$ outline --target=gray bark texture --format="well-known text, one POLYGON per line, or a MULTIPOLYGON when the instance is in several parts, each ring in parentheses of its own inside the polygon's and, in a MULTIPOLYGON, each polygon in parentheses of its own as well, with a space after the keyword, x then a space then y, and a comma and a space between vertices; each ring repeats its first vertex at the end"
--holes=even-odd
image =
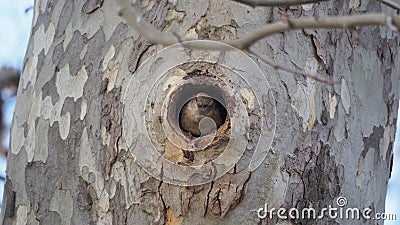
MULTIPOLYGON (((393 144, 397 118, 400 68, 399 35, 385 27, 372 26, 347 29, 304 29, 274 35, 255 43, 252 50, 290 68, 303 70, 341 81, 334 86, 316 82, 308 78, 275 70, 254 57, 235 55, 238 50, 224 52, 179 49, 164 53, 163 46, 150 44, 118 16, 118 5, 111 0, 66 1, 36 0, 30 41, 26 54, 11 131, 11 149, 8 156, 7 176, 2 209, 2 224, 76 224, 299 224, 383 224, 383 220, 342 220, 338 218, 298 219, 259 218, 256 211, 267 204, 269 208, 298 208, 312 207, 319 210, 329 205, 336 206, 338 197, 345 196, 349 207, 370 208, 378 212, 384 212, 386 189, 391 170, 393 144), (186 136, 167 138, 177 126, 162 126, 170 117, 158 116, 173 109, 168 106, 163 109, 164 99, 173 96, 167 93, 184 82, 189 92, 198 85, 213 86, 213 79, 226 82, 221 89, 230 118, 219 129, 209 148, 193 152, 172 146, 171 140, 194 140, 186 136), (180 61, 178 66, 168 67, 171 60, 180 61), (240 57, 252 58, 253 67, 240 57), (230 67, 218 67, 215 62, 219 62, 230 67), (265 76, 256 75, 259 67, 265 76), (228 153, 222 155, 221 148, 227 149, 228 153), (198 59, 193 63, 186 63, 191 59, 198 59)), ((232 1, 138 0, 132 3, 142 20, 161 30, 173 32, 187 38, 226 40, 241 37, 267 23, 304 16, 347 15, 369 12, 393 12, 374 0, 335 0, 308 5, 288 7, 249 7, 232 1)), ((195 146, 202 146, 207 136, 198 139, 195 146)))

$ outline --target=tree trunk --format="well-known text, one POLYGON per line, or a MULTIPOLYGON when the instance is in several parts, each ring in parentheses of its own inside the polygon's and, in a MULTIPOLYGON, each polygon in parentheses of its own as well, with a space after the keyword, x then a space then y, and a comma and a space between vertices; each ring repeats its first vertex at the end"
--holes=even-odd
MULTIPOLYGON (((275 214, 262 219, 265 207, 303 210, 312 207, 319 211, 328 206, 370 208, 376 212, 384 212, 386 188, 390 173, 398 104, 398 80, 400 72, 399 36, 384 27, 360 27, 342 30, 322 29, 303 29, 275 35, 254 44, 253 50, 274 59, 278 64, 311 72, 316 71, 322 76, 340 80, 339 84, 332 86, 274 69, 255 58, 255 64, 237 50, 227 52, 188 50, 178 47, 163 51, 161 46, 151 45, 118 17, 118 7, 112 0, 62 1, 35 1, 33 26, 20 83, 11 133, 11 149, 8 160, 7 177, 2 210, 2 224, 283 224, 383 224, 382 220, 348 220, 326 216, 320 219, 292 218, 282 219, 275 214), (217 132, 210 146, 200 151, 190 151, 174 145, 174 140, 188 140, 197 145, 203 145, 208 136, 196 138, 179 130, 178 116, 174 101, 179 94, 200 92, 205 86, 209 92, 217 92, 224 102, 229 116, 217 132), (170 61, 181 64, 168 67, 170 61), (180 134, 168 139, 175 131, 180 134)), ((189 38, 222 40, 240 37, 267 23, 283 20, 285 14, 294 18, 302 16, 345 15, 351 12, 382 11, 379 1, 332 1, 309 5, 284 8, 251 8, 232 1, 139 1, 133 5, 144 20, 161 30, 172 31, 189 38)))

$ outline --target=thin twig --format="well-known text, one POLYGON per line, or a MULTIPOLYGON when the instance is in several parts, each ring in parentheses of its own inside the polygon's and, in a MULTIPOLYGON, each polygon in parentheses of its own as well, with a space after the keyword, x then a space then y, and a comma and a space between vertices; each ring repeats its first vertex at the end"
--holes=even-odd
MULTIPOLYGON (((256 42, 274 34, 297 29, 312 28, 341 28, 343 29, 351 27, 360 26, 377 25, 400 28, 400 16, 396 15, 376 14, 370 14, 351 16, 334 16, 315 18, 287 19, 287 21, 282 21, 266 25, 241 38, 234 40, 222 40, 221 42, 232 46, 242 50, 246 50, 256 42)), ((124 0, 117 0, 121 8, 120 11, 120 16, 147 40, 151 43, 165 45, 167 46, 188 41, 188 39, 180 38, 173 34, 168 32, 162 32, 144 22, 137 21, 137 16, 132 7, 124 0)), ((226 50, 232 49, 228 46, 222 45, 218 43, 210 44, 210 42, 205 43, 199 42, 191 42, 185 43, 185 47, 190 48, 203 49, 226 50)))
POLYGON ((384 4, 392 8, 398 10, 396 11, 400 11, 400 5, 396 3, 389 0, 377 0, 384 4))
POLYGON ((119 15, 126 20, 127 23, 134 28, 134 30, 138 32, 142 35, 143 35, 145 39, 151 43, 154 43, 166 45, 172 45, 178 43, 178 41, 176 37, 171 33, 163 32, 157 30, 157 29, 150 25, 144 22, 138 21, 138 17, 136 13, 130 5, 129 5, 127 0, 117 0, 117 2, 121 8, 119 12, 119 15))
POLYGON ((255 56, 275 69, 278 70, 286 71, 287 72, 295 75, 308 77, 316 81, 330 85, 338 84, 341 81, 337 80, 332 80, 318 77, 317 75, 313 75, 299 70, 288 68, 280 65, 270 60, 251 50, 249 50, 249 53, 255 56))
POLYGON ((373 13, 369 14, 350 16, 332 16, 316 18, 311 18, 289 19, 286 21, 277 22, 272 24, 267 24, 242 38, 236 40, 230 41, 225 42, 240 49, 247 49, 256 42, 274 34, 281 33, 287 31, 306 28, 310 29, 325 28, 339 28, 344 29, 357 26, 364 26, 379 25, 391 27, 395 27, 400 30, 400 16, 396 15, 386 15, 382 13, 373 13), (392 25, 387 23, 391 21, 392 25))
MULTIPOLYGON (((266 63, 276 69, 285 71, 297 75, 305 76, 320 82, 333 85, 339 82, 329 80, 297 70, 284 67, 273 62, 249 50, 251 46, 260 40, 275 34, 298 29, 338 28, 343 29, 359 26, 366 26, 377 25, 386 26, 390 29, 396 30, 400 30, 400 16, 395 14, 391 15, 387 15, 382 13, 375 13, 351 16, 333 16, 313 18, 288 19, 287 20, 265 25, 245 36, 235 40, 222 40, 219 42, 211 42, 191 41, 172 33, 166 32, 162 32, 144 22, 138 21, 137 16, 133 8, 124 0, 116 0, 121 8, 119 12, 122 18, 149 42, 155 44, 159 44, 167 46, 180 43, 186 48, 201 49, 226 50, 233 50, 227 44, 242 50, 246 50, 266 63)), ((261 5, 261 2, 268 2, 267 0, 263 1, 249 0, 235 0, 242 2, 257 2, 261 5)), ((317 2, 326 0, 297 0, 296 2, 303 2, 310 1, 317 2)), ((295 2, 294 0, 281 0, 284 2, 295 2)))
POLYGON ((276 7, 283 6, 290 6, 307 4, 314 3, 329 1, 330 0, 232 0, 243 4, 248 5, 252 7, 261 6, 265 6, 269 7, 278 6, 276 7))

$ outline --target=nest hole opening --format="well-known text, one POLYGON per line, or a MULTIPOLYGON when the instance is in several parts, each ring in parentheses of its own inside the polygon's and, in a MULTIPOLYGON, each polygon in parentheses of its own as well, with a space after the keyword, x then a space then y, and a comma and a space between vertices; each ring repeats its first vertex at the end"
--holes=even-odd
POLYGON ((169 114, 168 118, 174 128, 185 135, 193 138, 197 138, 204 135, 199 131, 199 123, 202 117, 207 117, 213 119, 217 130, 226 123, 229 122, 228 111, 223 90, 218 86, 203 84, 189 84, 191 83, 180 86, 171 97, 171 103, 169 109, 169 114))

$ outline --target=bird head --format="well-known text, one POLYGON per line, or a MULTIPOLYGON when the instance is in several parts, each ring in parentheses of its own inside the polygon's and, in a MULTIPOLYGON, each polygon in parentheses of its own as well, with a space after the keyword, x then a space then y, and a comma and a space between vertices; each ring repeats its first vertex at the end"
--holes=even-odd
POLYGON ((195 98, 195 101, 197 106, 200 111, 205 111, 211 108, 215 104, 214 99, 203 93, 199 93, 195 98))

